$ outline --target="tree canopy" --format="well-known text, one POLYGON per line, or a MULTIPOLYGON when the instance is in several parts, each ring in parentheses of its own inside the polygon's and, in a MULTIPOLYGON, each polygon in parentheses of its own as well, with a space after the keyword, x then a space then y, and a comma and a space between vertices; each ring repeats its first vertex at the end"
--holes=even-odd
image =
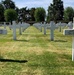
POLYGON ((74 14, 74 9, 71 7, 67 7, 66 9, 65 7, 64 14, 64 19, 66 22, 71 21, 73 20, 74 14))
POLYGON ((17 14, 15 10, 13 9, 9 9, 5 10, 4 14, 6 22, 7 21, 13 22, 12 21, 17 19, 17 14))
POLYGON ((63 20, 64 9, 63 5, 63 1, 59 0, 53 0, 53 3, 49 5, 51 6, 48 7, 48 19, 49 21, 53 20, 56 21, 63 20))
POLYGON ((35 20, 38 22, 45 21, 46 14, 45 9, 40 7, 41 8, 37 8, 35 11, 35 20))
POLYGON ((4 7, 4 9, 10 9, 8 8, 15 9, 15 3, 11 0, 3 0, 2 3, 2 4, 4 7))

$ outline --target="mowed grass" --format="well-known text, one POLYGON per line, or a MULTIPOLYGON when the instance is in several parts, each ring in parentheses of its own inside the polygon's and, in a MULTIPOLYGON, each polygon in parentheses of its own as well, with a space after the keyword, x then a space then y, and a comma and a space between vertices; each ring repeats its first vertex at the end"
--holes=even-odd
POLYGON ((20 62, 9 62, 11 61, 5 62, 0 62, 0 75, 73 75, 74 71, 74 62, 73 62, 71 57, 72 55, 72 37, 68 36, 64 36, 63 34, 63 30, 62 32, 59 32, 59 30, 55 30, 54 33, 55 34, 54 37, 54 41, 50 41, 50 30, 47 30, 47 34, 45 35, 34 27, 32 26, 31 26, 23 32, 22 35, 19 35, 19 30, 17 30, 17 39, 15 42, 13 39, 12 32, 13 31, 8 29, 10 28, 7 28, 8 32, 8 34, 6 35, 1 35, 0 33, 0 59, 4 59, 19 60, 19 61, 22 60, 26 60, 29 62, 18 63, 20 62))

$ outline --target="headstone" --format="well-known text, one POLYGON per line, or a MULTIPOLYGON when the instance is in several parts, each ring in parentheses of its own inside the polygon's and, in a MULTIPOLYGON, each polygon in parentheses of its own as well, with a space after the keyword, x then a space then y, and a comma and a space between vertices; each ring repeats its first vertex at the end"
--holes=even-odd
POLYGON ((6 22, 0 22, 0 26, 4 26, 4 29, 0 29, 0 34, 7 34, 6 26, 6 22))
POLYGON ((44 22, 44 24, 42 24, 42 26, 44 29, 44 35, 46 35, 46 30, 48 26, 49 25, 44 22))
POLYGON ((6 23, 4 21, 4 29, 6 29, 6 23))
POLYGON ((58 28, 58 26, 57 28, 54 22, 55 21, 51 21, 50 24, 50 40, 53 41, 54 41, 54 30, 58 28))
POLYGON ((16 40, 16 24, 14 20, 13 23, 13 40, 16 40))
POLYGON ((41 21, 40 30, 42 33, 42 23, 41 21))
POLYGON ((74 17, 73 20, 73 29, 65 29, 64 31, 64 35, 69 35, 73 37, 72 44, 72 61, 74 61, 74 17))
POLYGON ((71 20, 68 24, 68 28, 71 29, 73 29, 73 24, 71 20))
POLYGON ((42 23, 34 23, 33 26, 35 27, 41 31, 42 31, 42 23))
POLYGON ((46 23, 44 21, 44 35, 46 35, 46 23))
POLYGON ((62 23, 60 22, 55 25, 59 27, 59 31, 60 33, 63 27, 64 29, 67 25, 67 23, 62 23))
POLYGON ((61 22, 60 22, 55 25, 59 27, 59 32, 61 32, 61 22))
POLYGON ((18 26, 19 24, 19 34, 22 35, 21 26, 21 22, 19 22, 18 26))
POLYGON ((19 22, 19 24, 16 24, 16 22, 14 20, 12 25, 10 25, 11 30, 12 28, 13 30, 13 40, 16 40, 16 29, 19 29, 19 33, 21 36, 22 33, 21 28, 25 27, 19 22))
POLYGON ((5 29, 0 29, 0 34, 7 34, 7 30, 5 29))
POLYGON ((30 24, 22 22, 21 27, 22 27, 22 31, 23 33, 25 29, 26 30, 30 25, 30 24))

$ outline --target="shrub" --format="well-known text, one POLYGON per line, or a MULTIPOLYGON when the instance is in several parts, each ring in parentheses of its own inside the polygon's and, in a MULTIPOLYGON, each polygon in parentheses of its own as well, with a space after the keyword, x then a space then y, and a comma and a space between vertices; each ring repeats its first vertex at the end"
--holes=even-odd
POLYGON ((15 10, 13 9, 9 9, 5 10, 4 14, 6 22, 7 21, 13 22, 12 21, 17 19, 17 14, 15 10))

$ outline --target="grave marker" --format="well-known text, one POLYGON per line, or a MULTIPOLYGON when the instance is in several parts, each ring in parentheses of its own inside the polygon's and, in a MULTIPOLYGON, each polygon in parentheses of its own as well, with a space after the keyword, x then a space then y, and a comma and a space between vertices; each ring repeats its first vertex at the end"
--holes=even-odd
POLYGON ((46 23, 44 21, 44 35, 46 35, 46 23))
POLYGON ((46 35, 46 30, 49 25, 50 24, 46 24, 45 21, 43 25, 42 23, 42 27, 44 28, 44 35, 46 35))
POLYGON ((14 20, 13 23, 13 40, 16 40, 16 24, 14 20))
POLYGON ((21 28, 21 22, 19 22, 18 26, 19 24, 19 34, 22 35, 21 28))
POLYGON ((73 20, 73 29, 65 29, 64 31, 64 35, 71 35, 73 40, 72 41, 72 61, 74 61, 74 17, 73 20))
POLYGON ((4 29, 0 29, 0 34, 5 34, 3 35, 7 34, 6 26, 6 22, 2 22, 1 21, 0 26, 4 26, 4 29))
POLYGON ((68 24, 68 28, 71 29, 73 29, 73 24, 71 20, 68 24))
POLYGON ((33 24, 33 26, 34 26, 42 32, 42 23, 37 23, 33 24))
POLYGON ((30 24, 22 22, 21 27, 22 27, 22 31, 23 33, 25 29, 26 30, 30 25, 30 24))
POLYGON ((60 22, 55 25, 59 27, 59 32, 61 32, 62 28, 66 27, 67 25, 67 23, 62 23, 60 22))
MULTIPOLYGON (((21 28, 24 28, 25 26, 26 25, 22 25, 19 21, 19 24, 16 24, 16 22, 14 20, 12 25, 10 25, 11 30, 12 28, 13 30, 13 40, 16 40, 16 30, 18 27, 19 31, 20 36, 22 33, 21 28)), ((28 27, 28 26, 27 25, 27 27, 28 27)))
POLYGON ((5 29, 0 29, 0 34, 5 34, 3 35, 7 34, 7 30, 5 29))
POLYGON ((54 22, 55 21, 51 21, 50 24, 50 28, 49 26, 50 30, 50 40, 53 41, 54 41, 54 30, 58 28, 58 26, 57 28, 54 22))

